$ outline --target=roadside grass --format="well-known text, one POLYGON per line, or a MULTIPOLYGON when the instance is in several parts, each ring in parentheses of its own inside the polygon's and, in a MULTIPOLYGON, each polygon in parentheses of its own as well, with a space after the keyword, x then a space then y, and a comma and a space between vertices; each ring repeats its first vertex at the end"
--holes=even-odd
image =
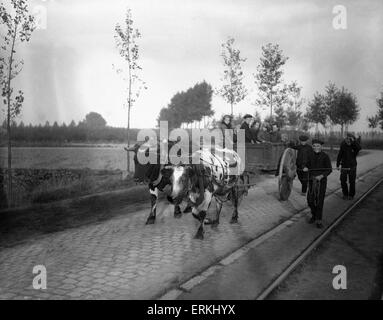
POLYGON ((69 181, 66 179, 54 179, 43 182, 43 183, 35 188, 31 193, 30 197, 31 203, 43 203, 79 197, 86 195, 115 190, 129 188, 135 186, 133 180, 129 175, 126 179, 122 179, 121 174, 123 173, 108 173, 81 177, 80 179, 73 181, 69 181))

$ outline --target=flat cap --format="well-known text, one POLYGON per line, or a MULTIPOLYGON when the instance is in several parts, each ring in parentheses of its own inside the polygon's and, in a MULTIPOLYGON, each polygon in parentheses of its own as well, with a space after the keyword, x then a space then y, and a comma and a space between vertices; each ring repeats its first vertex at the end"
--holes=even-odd
POLYGON ((300 135, 299 138, 300 141, 306 141, 310 138, 306 135, 300 135))
POLYGON ((321 140, 316 138, 312 140, 312 144, 319 144, 323 145, 325 143, 321 140))
POLYGON ((243 119, 252 118, 253 118, 253 116, 249 114, 247 114, 243 116, 243 119))

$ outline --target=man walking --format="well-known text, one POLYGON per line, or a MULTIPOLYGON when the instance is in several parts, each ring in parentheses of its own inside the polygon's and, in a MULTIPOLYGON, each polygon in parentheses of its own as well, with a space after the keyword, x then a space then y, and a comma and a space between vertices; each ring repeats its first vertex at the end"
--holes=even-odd
POLYGON ((313 150, 311 146, 307 144, 307 142, 309 138, 307 135, 301 135, 300 137, 299 135, 299 140, 300 144, 298 145, 291 145, 291 148, 297 150, 297 159, 296 157, 297 172, 298 178, 301 183, 302 187, 301 189, 302 195, 305 195, 307 191, 308 183, 308 173, 303 171, 303 169, 308 167, 309 160, 313 150))
POLYGON ((315 221, 318 228, 323 228, 322 220, 324 200, 327 186, 327 177, 332 171, 332 167, 330 159, 328 155, 322 151, 323 141, 314 138, 312 142, 313 152, 309 158, 308 166, 302 170, 305 172, 309 172, 309 181, 307 198, 308 204, 311 210, 312 216, 308 223, 314 223, 315 221))
POLYGON ((340 178, 343 196, 343 199, 347 199, 352 200, 355 195, 355 184, 356 176, 357 162, 356 158, 358 154, 361 149, 361 147, 355 136, 350 133, 348 133, 345 140, 341 144, 339 152, 337 158, 337 163, 336 165, 338 170, 341 169, 340 178), (347 184, 347 178, 349 184, 347 184))

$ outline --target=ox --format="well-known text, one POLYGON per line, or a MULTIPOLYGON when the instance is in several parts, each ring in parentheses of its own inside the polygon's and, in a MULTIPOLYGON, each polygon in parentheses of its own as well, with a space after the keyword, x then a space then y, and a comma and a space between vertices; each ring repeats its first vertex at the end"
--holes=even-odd
POLYGON ((240 169, 241 165, 241 159, 235 151, 227 149, 221 149, 222 156, 211 153, 208 149, 196 151, 193 157, 199 157, 199 164, 181 165, 164 169, 165 174, 172 177, 172 197, 176 198, 188 195, 190 201, 192 206, 192 214, 199 222, 199 227, 195 236, 196 239, 204 239, 204 223, 208 223, 205 218, 213 197, 216 201, 216 218, 208 222, 215 226, 219 224, 219 219, 222 208, 223 202, 230 200, 234 206, 231 223, 238 223, 238 209, 239 201, 244 194, 246 194, 249 187, 244 185, 244 177, 240 169))
MULTIPOLYGON (((184 193, 178 191, 176 196, 172 190, 174 184, 174 177, 168 173, 174 171, 169 169, 174 166, 160 164, 160 148, 159 143, 152 145, 147 142, 141 144, 136 144, 132 147, 126 150, 129 152, 134 152, 134 159, 135 169, 133 178, 136 183, 147 183, 149 187, 151 206, 150 213, 145 224, 154 224, 156 217, 156 211, 159 191, 165 192, 167 194, 167 198, 170 203, 174 204, 174 217, 179 219, 182 215, 180 207, 181 202, 188 196, 184 193), (146 158, 149 156, 149 152, 153 152, 156 156, 156 163, 151 163, 141 164, 138 160, 138 154, 141 152, 145 153, 146 158)), ((191 207, 189 203, 183 212, 186 213, 191 211, 191 207)))

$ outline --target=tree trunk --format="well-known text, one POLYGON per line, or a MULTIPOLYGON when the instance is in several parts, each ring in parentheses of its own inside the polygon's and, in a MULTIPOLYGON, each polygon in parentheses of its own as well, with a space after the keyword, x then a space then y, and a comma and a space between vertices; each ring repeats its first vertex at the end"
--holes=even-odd
MULTIPOLYGON (((130 105, 130 101, 129 100, 128 107, 128 119, 127 136, 127 146, 129 149, 130 145, 130 109, 131 109, 130 105)), ((130 152, 127 152, 127 171, 129 174, 130 170, 130 152)))
POLYGON ((11 87, 12 71, 13 59, 14 49, 17 32, 17 25, 16 23, 13 37, 11 51, 9 61, 9 70, 7 88, 7 122, 8 144, 8 208, 13 206, 12 183, 12 161, 11 138, 11 87))

